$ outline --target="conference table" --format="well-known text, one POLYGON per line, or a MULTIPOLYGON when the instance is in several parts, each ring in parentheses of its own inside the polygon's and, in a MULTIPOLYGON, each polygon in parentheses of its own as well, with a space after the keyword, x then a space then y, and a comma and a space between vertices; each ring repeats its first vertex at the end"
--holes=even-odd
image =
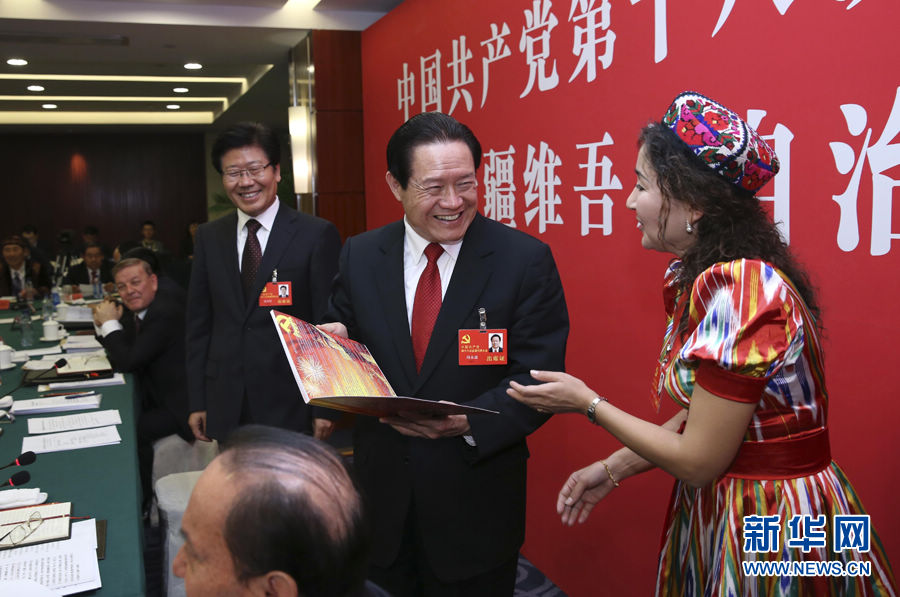
MULTIPOLYGON (((0 481, 5 482, 9 476, 21 469, 30 472, 31 480, 21 487, 32 488, 37 487, 48 494, 48 502, 72 502, 72 517, 88 517, 106 521, 106 540, 105 559, 98 561, 102 588, 86 594, 115 597, 141 596, 145 594, 145 581, 142 550, 143 532, 140 502, 141 493, 138 469, 134 394, 130 376, 126 375, 126 385, 106 386, 95 390, 102 395, 100 410, 117 409, 123 422, 116 426, 122 442, 114 445, 38 454, 35 463, 22 467, 11 467, 0 471, 0 481)), ((15 422, 2 424, 3 433, 0 437, 0 466, 13 461, 21 452, 23 437, 27 435, 27 416, 17 416, 15 422)), ((21 363, 14 368, 0 371, 0 396, 6 395, 18 385, 22 376, 21 363)), ((15 349, 20 349, 21 333, 7 323, 0 323, 0 335, 4 343, 15 349)), ((14 399, 38 398, 37 386, 19 388, 13 395, 14 399)), ((58 343, 39 341, 41 321, 34 321, 35 348, 46 348, 58 343)), ((0 319, 12 318, 15 312, 0 310, 0 319)), ((44 415, 31 415, 38 417, 71 414, 63 412, 44 415)))

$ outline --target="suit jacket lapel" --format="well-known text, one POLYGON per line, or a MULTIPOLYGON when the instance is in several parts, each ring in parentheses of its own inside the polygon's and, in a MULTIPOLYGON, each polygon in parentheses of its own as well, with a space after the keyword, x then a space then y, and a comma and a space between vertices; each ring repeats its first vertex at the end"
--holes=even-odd
MULTIPOLYGON (((240 271, 237 250, 237 214, 235 212, 223 218, 222 228, 216 238, 217 243, 218 255, 222 256, 221 261, 225 270, 224 274, 229 293, 235 299, 239 312, 244 304, 244 300, 240 277, 240 271)), ((216 255, 211 255, 206 259, 211 260, 216 259, 216 255)))
POLYGON ((393 331, 392 336, 405 379, 405 387, 411 387, 416 376, 414 355, 410 336, 404 286, 403 259, 405 231, 402 220, 386 228, 380 246, 382 252, 383 266, 378 268, 375 274, 377 291, 388 328, 393 331))
POLYGON ((481 234, 481 216, 477 214, 466 234, 446 293, 426 351, 421 370, 415 384, 413 395, 417 393, 428 377, 449 351, 457 351, 458 331, 464 324, 467 317, 479 307, 476 302, 486 286, 491 276, 490 256, 493 252, 493 246, 488 238, 481 234))

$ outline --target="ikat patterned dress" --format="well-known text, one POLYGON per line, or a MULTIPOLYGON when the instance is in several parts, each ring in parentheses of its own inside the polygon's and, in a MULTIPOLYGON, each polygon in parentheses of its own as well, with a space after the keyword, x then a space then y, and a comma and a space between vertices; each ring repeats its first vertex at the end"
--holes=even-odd
POLYGON ((723 477, 698 490, 676 481, 662 538, 656 593, 660 595, 711 596, 819 596, 896 595, 894 576, 872 523, 869 534, 850 531, 868 518, 843 518, 866 513, 861 502, 841 469, 831 459, 827 430, 828 399, 823 375, 819 343, 814 321, 793 286, 776 269, 761 261, 745 260, 717 264, 697 277, 688 300, 682 300, 674 281, 681 262, 674 260, 667 271, 665 289, 668 326, 655 383, 654 397, 668 396, 687 409, 695 382, 722 398, 758 404, 737 457, 723 477), (868 562, 872 568, 869 576, 793 576, 789 573, 764 576, 745 575, 742 562, 783 562, 846 568, 851 562, 868 562), (686 335, 675 332, 684 308, 690 309, 686 335), (864 553, 860 542, 869 536, 869 550, 864 553), (745 515, 754 517, 745 529, 745 515), (840 544, 834 543, 838 523, 840 544))

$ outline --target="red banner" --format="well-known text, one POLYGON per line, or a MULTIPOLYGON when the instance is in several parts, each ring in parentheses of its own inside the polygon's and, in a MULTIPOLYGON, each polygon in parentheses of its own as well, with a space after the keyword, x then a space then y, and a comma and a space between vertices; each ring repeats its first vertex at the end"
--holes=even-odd
MULTIPOLYGON (((362 34, 368 228, 400 218, 402 210, 384 183, 387 138, 409 115, 439 109, 469 125, 482 143, 485 158, 478 173, 481 213, 549 242, 561 269, 572 321, 567 368, 618 405, 641 417, 664 420, 649 407, 648 388, 663 331, 661 281, 668 256, 642 250, 634 216, 624 205, 633 186, 637 132, 650 120, 659 120, 673 97, 682 90, 694 90, 720 101, 746 118, 777 150, 783 169, 760 194, 818 289, 826 331, 825 350, 834 455, 855 484, 891 556, 900 557, 900 515, 892 504, 900 486, 884 476, 884 457, 900 450, 893 424, 900 392, 890 375, 900 334, 900 208, 895 200, 900 179, 900 47, 894 43, 900 15, 896 0, 629 0, 436 1, 408 0, 362 34)), ((615 440, 576 417, 557 417, 532 437, 526 554, 570 595, 598 595, 597 563, 603 566, 602 594, 645 595, 652 591, 656 553, 670 478, 659 472, 627 482, 601 503, 584 529, 562 529, 555 514, 555 495, 569 473, 615 450, 615 440)))

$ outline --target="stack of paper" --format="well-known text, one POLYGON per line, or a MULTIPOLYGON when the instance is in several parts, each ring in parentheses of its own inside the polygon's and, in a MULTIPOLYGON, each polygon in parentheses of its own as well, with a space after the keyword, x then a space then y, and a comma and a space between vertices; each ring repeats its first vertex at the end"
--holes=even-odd
POLYGON ((22 443, 22 451, 32 451, 37 454, 110 445, 121 443, 121 438, 115 425, 91 429, 81 430, 24 437, 22 443))
POLYGON ((13 405, 10 410, 17 415, 23 415, 47 413, 71 411, 98 408, 103 394, 92 393, 88 395, 75 398, 68 398, 65 396, 61 396, 23 400, 14 400, 13 405))
POLYGON ((77 336, 70 336, 64 339, 61 343, 62 348, 68 353, 79 352, 91 352, 104 349, 95 336, 89 335, 79 335, 77 336))
POLYGON ((37 418, 32 417, 27 420, 29 434, 42 434, 93 428, 121 424, 121 418, 118 410, 113 409, 79 414, 37 418))
POLYGON ((51 589, 55 595, 67 595, 100 588, 102 586, 96 554, 97 543, 95 519, 72 523, 71 528, 71 538, 37 546, 28 546, 0 551, 0 580, 0 595, 21 595, 21 588, 11 588, 3 583, 19 581, 30 581, 51 589))
POLYGON ((12 356, 13 361, 26 361, 31 357, 51 355, 58 355, 62 353, 62 350, 59 344, 48 347, 15 351, 12 356))
MULTIPOLYGON (((72 322, 93 322, 93 310, 88 306, 77 306, 73 304, 68 304, 64 310, 64 317, 60 317, 60 321, 63 323, 72 322)), ((80 301, 83 305, 85 301, 80 301)))

